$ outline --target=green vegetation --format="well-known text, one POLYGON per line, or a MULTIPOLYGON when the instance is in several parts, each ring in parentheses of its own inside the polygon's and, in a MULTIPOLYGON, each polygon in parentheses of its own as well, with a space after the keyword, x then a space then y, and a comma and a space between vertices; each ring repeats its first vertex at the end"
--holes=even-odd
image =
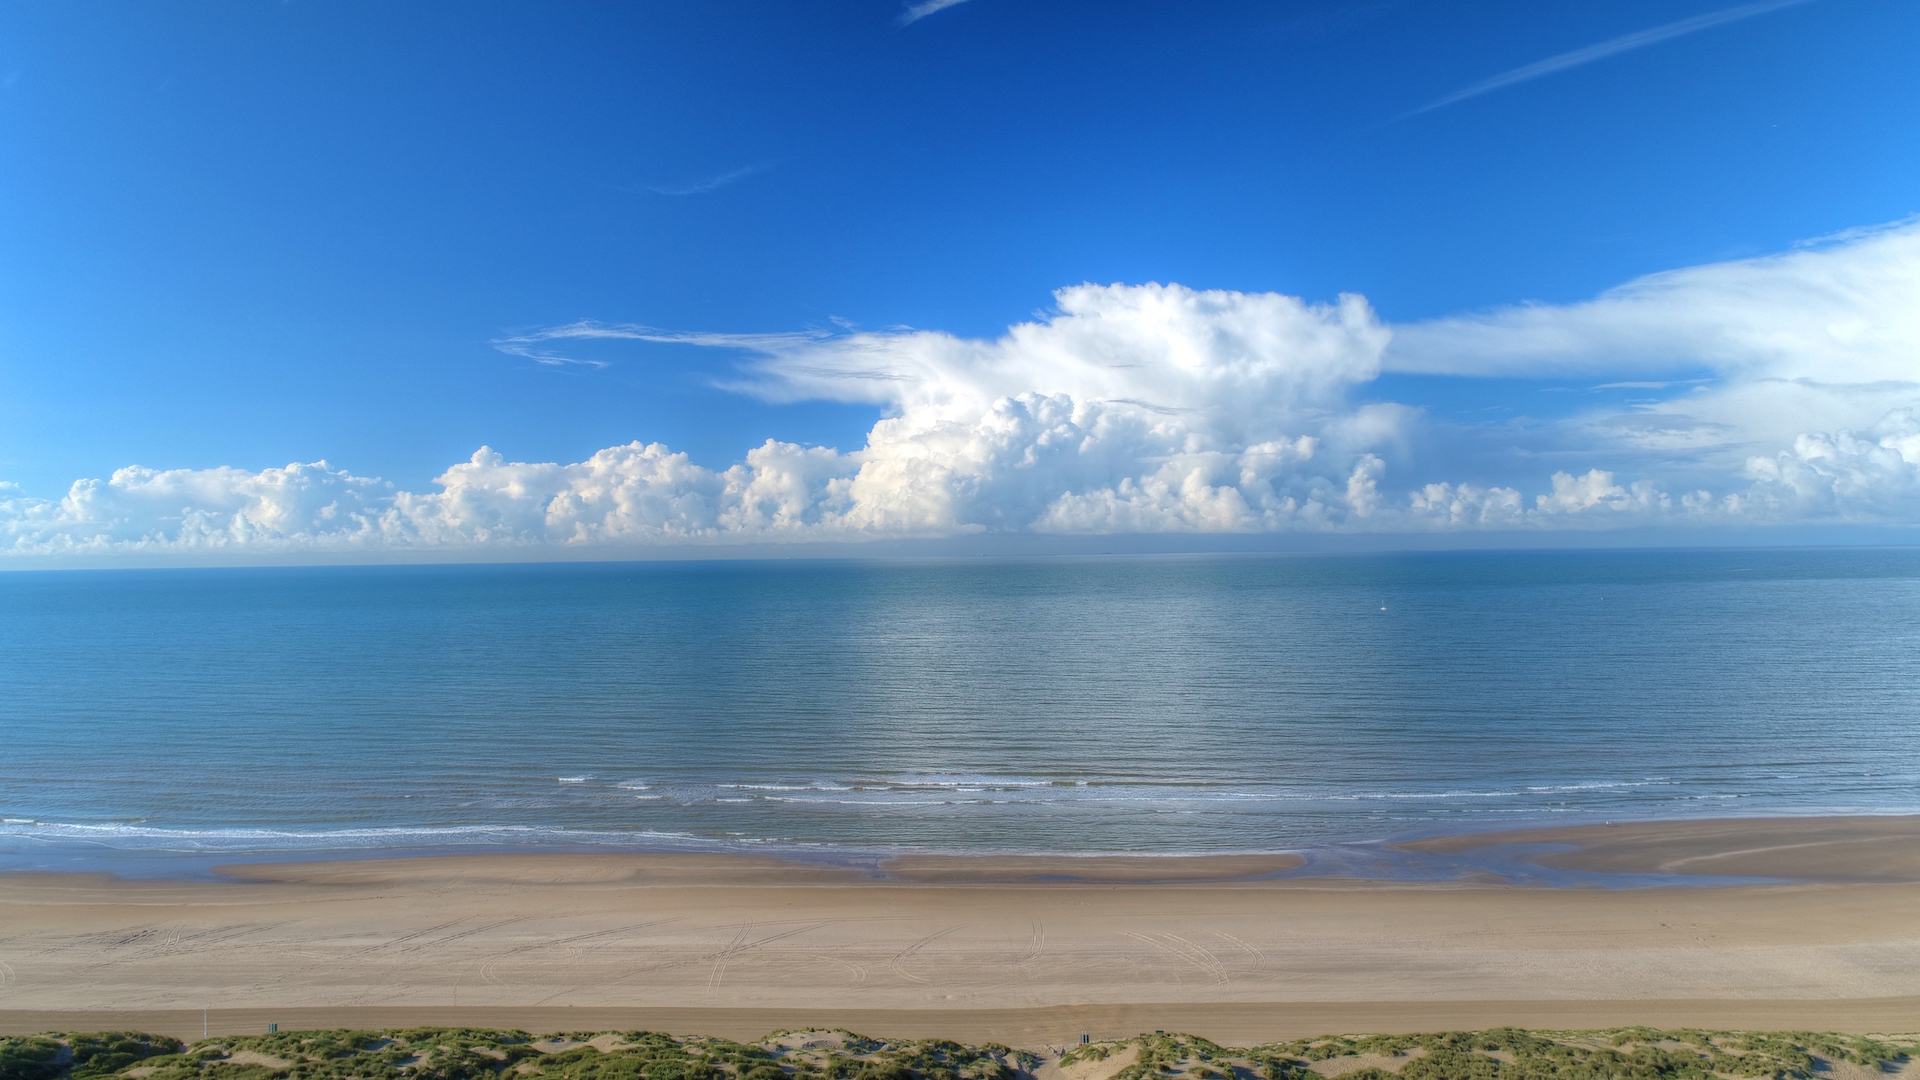
POLYGON ((116 1074, 147 1080, 599 1080, 1008 1080, 1039 1065, 1038 1057, 998 1045, 971 1047, 944 1040, 877 1041, 843 1032, 779 1032, 754 1045, 707 1037, 682 1038, 650 1032, 586 1033, 540 1038, 524 1032, 453 1028, 420 1028, 382 1031, 318 1031, 213 1038, 185 1047, 175 1040, 133 1034, 0 1037, 0 1080, 83 1080, 116 1074))
MULTIPOLYGON (((65 1034, 0 1038, 0 1080, 404 1080, 1014 1080, 1041 1065, 1037 1056, 998 1045, 969 1046, 946 1040, 876 1040, 841 1031, 781 1031, 755 1043, 644 1032, 582 1032, 556 1036, 466 1028, 418 1028, 377 1031, 319 1031, 211 1038, 186 1047, 174 1039, 135 1033, 65 1034)), ((1797 1032, 1732 1032, 1627 1028, 1603 1031, 1551 1032, 1508 1029, 1462 1033, 1329 1037, 1230 1049, 1193 1036, 1156 1034, 1073 1047, 1059 1061, 1081 1080, 1321 1080, 1312 1063, 1347 1080, 1672 1080, 1759 1078, 1808 1080, 1842 1062, 1871 1070, 1906 1061, 1920 1043, 1903 1039, 1797 1032)))
POLYGON ((1319 1038, 1244 1048, 1226 1048, 1189 1035, 1151 1035, 1073 1047, 1061 1063, 1125 1059, 1127 1063, 1102 1080, 1158 1080, 1227 1077, 1269 1080, 1319 1080, 1309 1063, 1374 1059, 1363 1067, 1336 1070, 1342 1080, 1650 1080, 1706 1080, 1710 1078, 1812 1078, 1829 1063, 1844 1062, 1870 1068, 1907 1060, 1920 1043, 1846 1035, 1794 1032, 1719 1032, 1630 1028, 1582 1032, 1546 1032, 1506 1029, 1478 1032, 1319 1038))
POLYGON ((183 1045, 176 1039, 137 1033, 116 1032, 51 1036, 0 1037, 0 1080, 61 1080, 108 1076, 157 1056, 178 1054, 183 1045))

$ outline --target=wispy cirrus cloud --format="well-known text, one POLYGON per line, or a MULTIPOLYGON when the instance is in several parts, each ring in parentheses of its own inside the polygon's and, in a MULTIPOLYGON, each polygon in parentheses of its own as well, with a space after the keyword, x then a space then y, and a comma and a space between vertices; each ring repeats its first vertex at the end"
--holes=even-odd
POLYGON ((1398 326, 1384 361, 1386 370, 1430 374, 1537 377, 1584 372, 1618 373, 1628 380, 1673 382, 1703 369, 1741 377, 1840 383, 1920 380, 1920 304, 1920 216, 1876 228, 1850 230, 1782 253, 1662 271, 1621 284, 1589 300, 1561 305, 1527 303, 1398 326))
POLYGON ((898 17, 897 21, 900 26, 905 26, 937 12, 964 2, 966 0, 921 0, 921 2, 909 4, 898 17))
POLYGON ((646 185, 645 190, 657 194, 671 196, 684 196, 702 194, 730 185, 771 168, 770 164, 761 163, 730 170, 690 184, 682 185, 646 185))
POLYGON ((604 340, 627 340, 748 350, 760 354, 776 354, 832 336, 823 331, 802 331, 766 334, 737 334, 671 331, 638 324, 610 324, 587 320, 492 339, 489 343, 500 352, 529 359, 546 366, 580 365, 601 368, 609 366, 607 361, 566 356, 554 351, 554 342, 604 340))
POLYGON ((1687 380, 1639 381, 1623 381, 1598 384, 1589 389, 1593 390, 1626 389, 1664 389, 1675 386, 1698 385, 1709 383, 1711 379, 1691 379, 1687 380))
POLYGON ((1511 70, 1453 92, 1403 114, 1402 119, 1442 108, 1477 96, 1689 34, 1785 8, 1808 3, 1812 0, 1762 0, 1708 13, 1617 37, 1511 70))

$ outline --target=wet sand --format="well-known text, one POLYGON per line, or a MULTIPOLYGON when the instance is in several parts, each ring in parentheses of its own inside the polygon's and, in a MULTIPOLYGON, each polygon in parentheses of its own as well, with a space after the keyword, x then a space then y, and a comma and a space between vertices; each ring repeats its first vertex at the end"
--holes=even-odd
POLYGON ((1866 816, 1823 818, 1765 818, 1591 825, 1443 837, 1392 845, 1396 849, 1442 854, 1463 854, 1506 844, 1567 844, 1571 848, 1525 859, 1547 867, 1604 873, 1779 878, 1815 881, 1920 882, 1920 816, 1866 816))
POLYGON ((849 1026, 878 1035, 944 1035, 1033 1046, 1165 1027, 1241 1044, 1324 1032, 1526 1025, 1562 1028, 1639 1024, 1883 1031, 1920 1028, 1920 818, 1855 818, 1635 825, 1418 841, 1439 852, 1506 843, 1575 845, 1536 856, 1607 872, 1810 878, 1781 884, 1621 889, 1271 878, 1297 862, 1286 856, 1195 859, 903 859, 872 872, 745 857, 678 855, 450 856, 233 868, 237 881, 128 881, 95 874, 0 874, 0 1031, 130 1026, 197 1035, 204 1002, 217 1029, 461 1022, 542 1030, 648 1027, 749 1037, 780 1026, 849 1026))

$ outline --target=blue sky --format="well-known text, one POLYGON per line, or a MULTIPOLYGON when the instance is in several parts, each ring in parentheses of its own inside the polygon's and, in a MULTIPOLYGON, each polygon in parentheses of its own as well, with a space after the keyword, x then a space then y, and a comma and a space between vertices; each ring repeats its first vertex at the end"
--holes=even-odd
MULTIPOLYGON (((1680 447, 1606 438, 1699 388, 1765 396, 1853 362, 1808 354, 1803 368, 1718 347, 1730 326, 1614 334, 1611 315, 1574 306, 1651 274, 1808 252, 1829 262, 1760 270, 1788 297, 1820 295, 1831 270, 1879 283, 1883 311, 1849 287, 1842 316, 1810 299, 1807 327, 1900 320, 1920 199, 1920 6, 1895 0, 1776 3, 1053 3, 965 0, 908 21, 902 3, 770 4, 10 4, 0 14, 0 469, 19 549, 179 542, 183 523, 293 551, 326 530, 260 503, 261 471, 324 460, 353 497, 300 503, 371 522, 486 445, 507 465, 579 464, 606 447, 660 443, 706 473, 654 495, 705 500, 678 537, 724 532, 725 472, 769 439, 844 455, 779 482, 809 488, 765 520, 811 527, 866 500, 883 480, 857 457, 884 415, 966 426, 1022 393, 1065 396, 1076 439, 1137 421, 1129 445, 1007 494, 998 487, 1025 458, 942 467, 945 510, 861 517, 859 536, 1034 528, 1130 531, 1358 527, 1354 477, 1374 471, 1383 516, 1431 484, 1514 492, 1524 518, 1564 471, 1627 510, 1684 490, 1757 503, 1753 483, 1785 483, 1764 519, 1912 523, 1902 465, 1920 356, 1899 337, 1820 401, 1774 400, 1771 426, 1733 432, 1724 418, 1755 408, 1736 394, 1680 447), (924 360, 906 326, 985 346, 1021 322, 1055 325, 1059 290, 1087 283, 1283 295, 1321 306, 1360 294, 1393 344, 1359 336, 1334 390, 1285 381, 1148 401, 1013 350, 989 380, 924 360), (1570 362, 1510 320, 1496 327, 1522 356, 1495 373, 1461 359, 1462 319, 1532 302, 1566 313, 1591 339, 1570 362), (1792 448, 1803 434, 1882 461, 1814 498, 1753 458, 1827 468, 1792 448), (969 386, 907 397, 806 380, 852 351, 915 367, 919 386, 969 386), (72 484, 136 465, 175 476, 157 504, 121 484, 110 509, 61 509, 72 484), (1227 487, 1292 511, 1150 514, 1138 494, 1158 474, 1191 509, 1227 487), (1306 463, 1256 495, 1239 480, 1249 446, 1307 437, 1306 463), (1148 433, 1155 417, 1199 415, 1227 400, 1248 402, 1249 416, 1148 433), (1135 509, 1076 517, 1063 501, 1104 493, 1135 509), (607 337, 554 332, 580 325, 646 328, 607 337)), ((565 476, 487 535, 546 543, 565 476)), ((1114 293, 1085 318, 1138 325, 1139 295, 1114 293)), ((1241 308, 1197 301, 1202 339, 1241 308)), ((439 509, 439 536, 488 543, 439 509)))

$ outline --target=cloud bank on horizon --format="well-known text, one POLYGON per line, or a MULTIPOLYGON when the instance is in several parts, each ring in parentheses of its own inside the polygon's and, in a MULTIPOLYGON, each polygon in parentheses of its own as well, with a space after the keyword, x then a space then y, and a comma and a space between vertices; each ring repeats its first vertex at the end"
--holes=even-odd
POLYGON ((485 446, 441 474, 432 492, 411 492, 319 462, 261 470, 122 468, 106 479, 78 480, 61 500, 34 499, 0 485, 0 549, 19 557, 126 553, 241 554, 623 550, 665 545, 954 537, 985 532, 1089 534, 1595 529, 1669 525, 1920 524, 1920 221, 1905 221, 1769 256, 1651 274, 1578 304, 1533 304, 1391 327, 1357 294, 1319 305, 1290 296, 1161 285, 1077 285, 1057 291, 1053 310, 990 341, 925 330, 727 336, 583 322, 504 340, 502 350, 550 364, 568 339, 625 338, 740 349, 748 358, 731 390, 775 401, 826 400, 873 403, 883 411, 863 447, 848 451, 767 440, 726 470, 708 469, 656 442, 609 447, 573 464, 510 462, 485 446), (1464 473, 1458 448, 1486 435, 1372 393, 1384 373, 1473 378, 1580 376, 1675 392, 1635 404, 1590 409, 1494 434, 1542 464, 1529 490, 1464 473))

